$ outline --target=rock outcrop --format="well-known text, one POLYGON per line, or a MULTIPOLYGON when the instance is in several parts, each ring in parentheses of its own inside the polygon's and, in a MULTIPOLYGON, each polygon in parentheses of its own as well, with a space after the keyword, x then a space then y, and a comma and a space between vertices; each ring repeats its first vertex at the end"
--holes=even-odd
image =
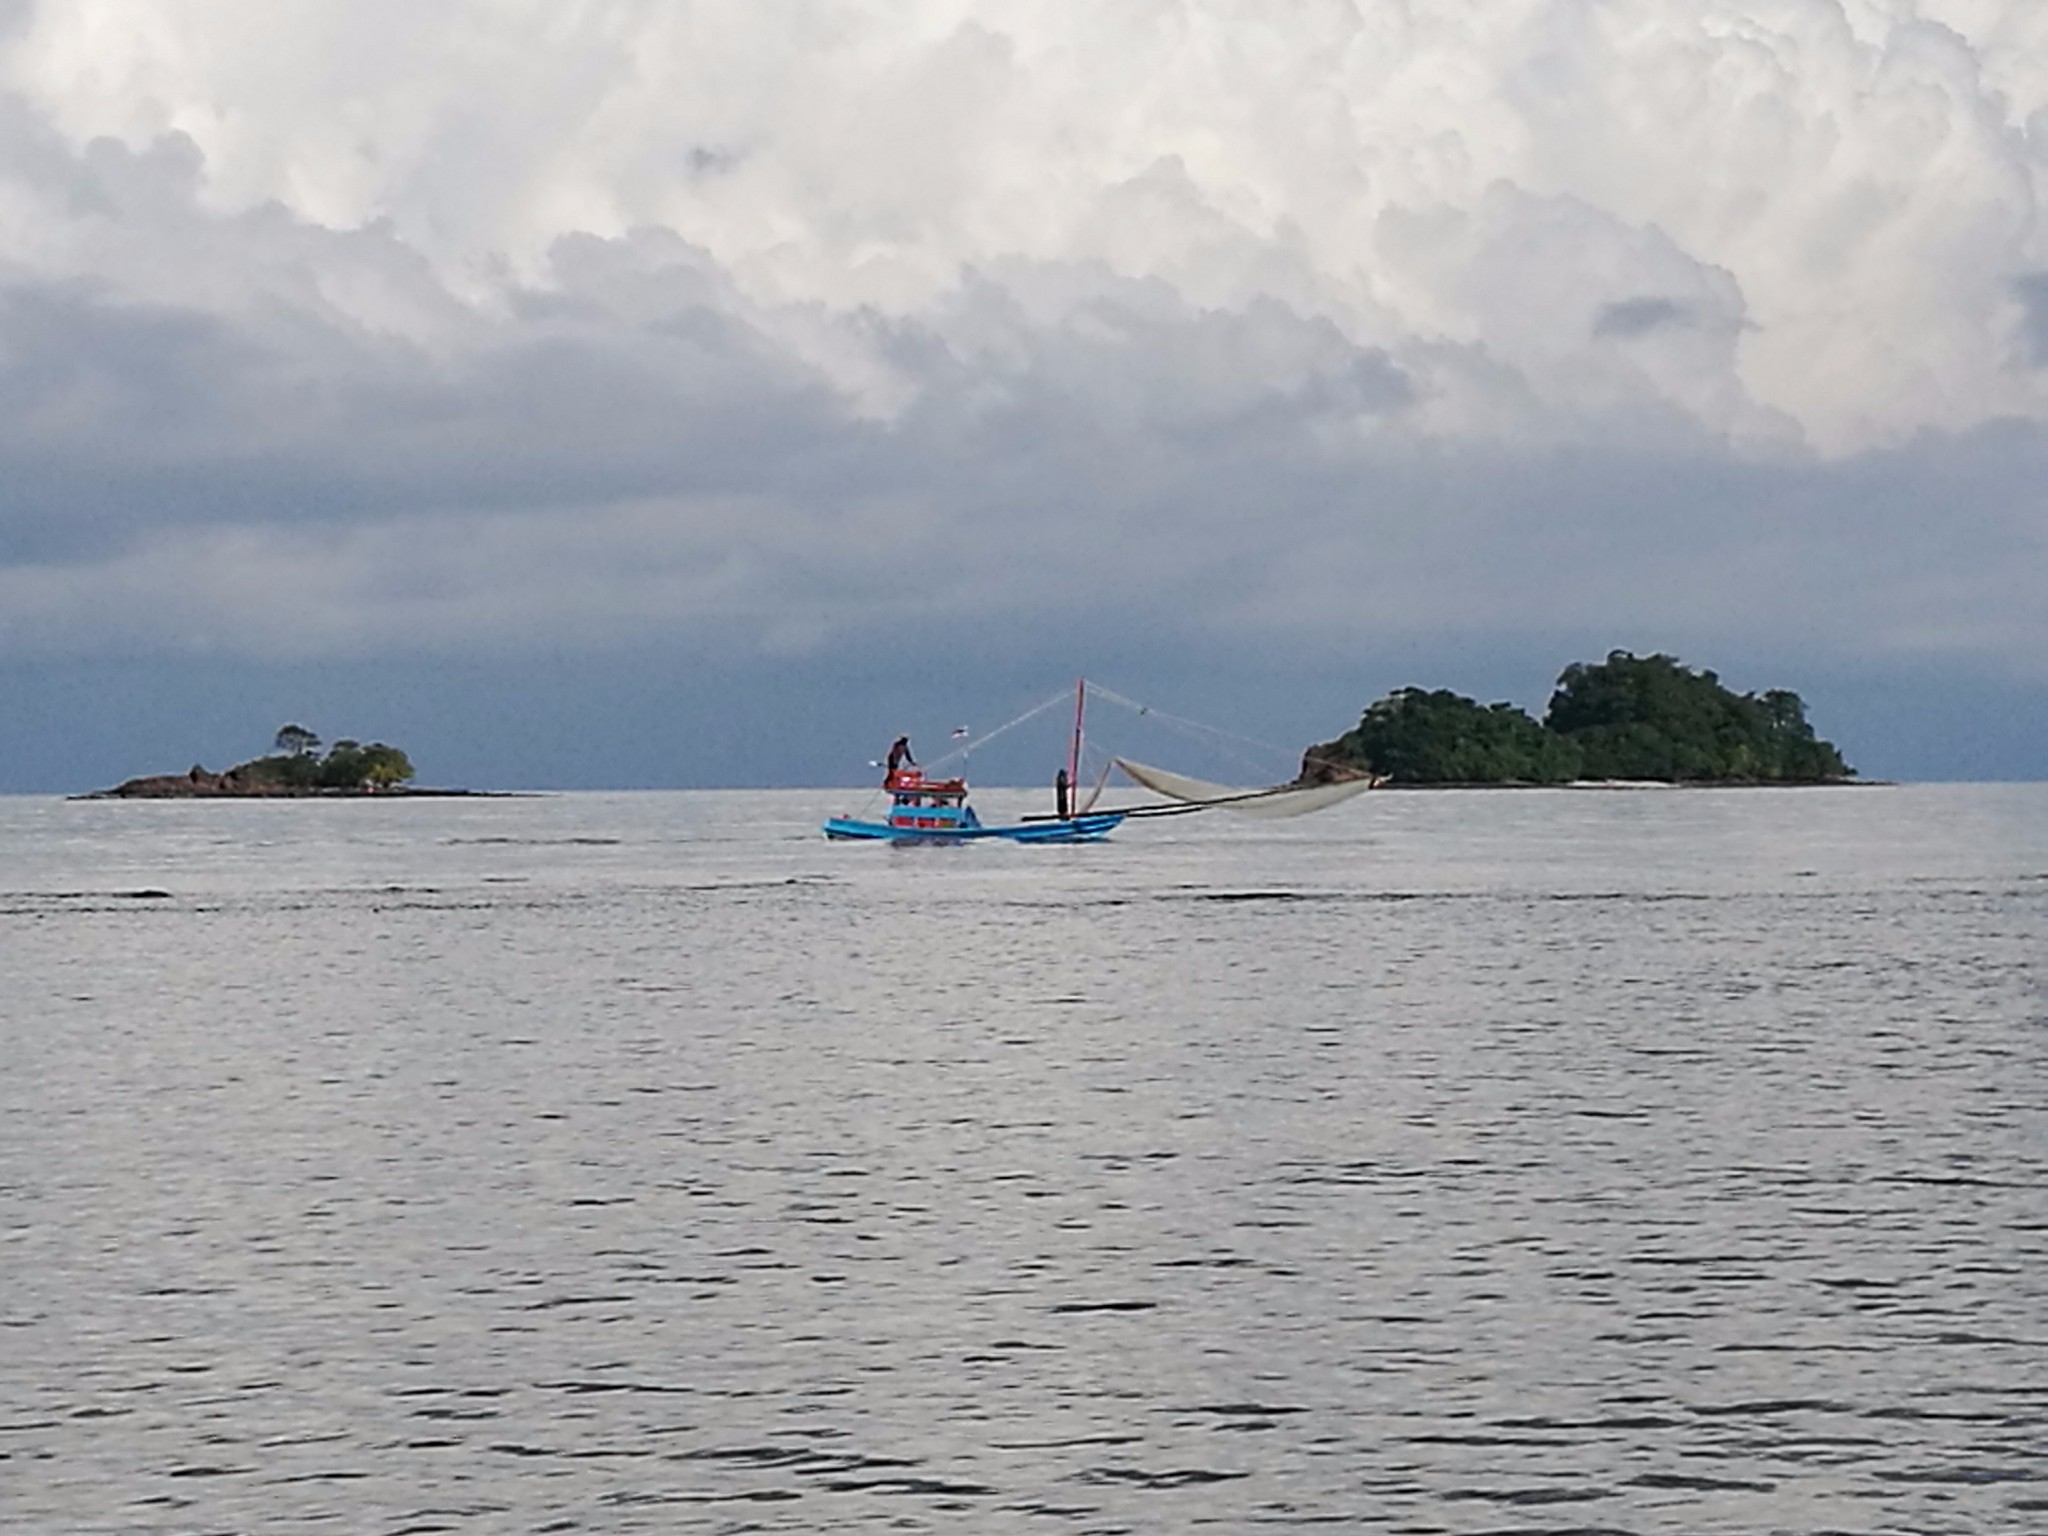
POLYGON ((122 798, 309 798, 374 793, 366 788, 337 789, 285 784, 268 775, 250 771, 256 765, 242 764, 217 774, 197 764, 184 774, 145 776, 132 779, 112 788, 79 798, 91 799, 122 798))

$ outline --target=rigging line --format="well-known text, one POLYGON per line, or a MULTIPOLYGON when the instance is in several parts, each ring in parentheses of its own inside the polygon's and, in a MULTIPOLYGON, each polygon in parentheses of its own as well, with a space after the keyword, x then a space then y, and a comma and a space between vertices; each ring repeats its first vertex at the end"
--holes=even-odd
POLYGON ((1179 721, 1163 721, 1169 728, 1176 730, 1186 739, 1223 758, 1240 765, 1257 778, 1264 778, 1274 771, 1273 766, 1276 757, 1284 762, 1283 749, 1254 752, 1241 747, 1226 734, 1211 730, 1205 733, 1183 727, 1179 721))
MULTIPOLYGON (((957 759, 964 759, 976 748, 1068 699, 1069 694, 1063 690, 1019 716, 977 738, 964 743, 926 766, 934 770, 957 759)), ((857 812, 856 816, 865 816, 886 790, 886 784, 872 790, 857 812)))
MULTIPOLYGON (((1142 705, 1137 698, 1124 698, 1121 693, 1092 682, 1087 685, 1113 703, 1169 725, 1177 725, 1182 729, 1231 741, 1289 760, 1294 756, 1294 748, 1285 748, 1281 745, 1223 729, 1220 725, 1205 725, 1200 721, 1191 721, 1149 705, 1142 705)), ((1240 754, 1230 754, 1248 766, 1264 772, 1264 767, 1240 754)))
MULTIPOLYGON (((1100 772, 1086 798, 1078 807, 1078 813, 1084 815, 1093 811, 1107 784, 1110 775, 1116 763, 1113 757, 1104 762, 1100 772)), ((1078 793, 1078 786, 1074 786, 1075 792, 1078 793)))
MULTIPOLYGON (((1295 749, 1284 747, 1175 715, 1119 694, 1099 684, 1089 683, 1090 690, 1111 701, 1139 713, 1192 730, 1223 738, 1266 751, 1291 757, 1295 749)), ((1349 769, 1357 765, 1304 752, 1302 760, 1329 766, 1349 769)))
POLYGON ((934 769, 966 757, 974 750, 1033 718, 1069 698, 1071 694, 1064 690, 1008 722, 975 739, 969 741, 936 759, 927 766, 934 769))
POLYGON ((1274 752, 1291 752, 1291 749, 1183 717, 1129 698, 1100 685, 1090 683, 1091 690, 1112 701, 1143 714, 1196 731, 1229 739, 1242 744, 1274 752))

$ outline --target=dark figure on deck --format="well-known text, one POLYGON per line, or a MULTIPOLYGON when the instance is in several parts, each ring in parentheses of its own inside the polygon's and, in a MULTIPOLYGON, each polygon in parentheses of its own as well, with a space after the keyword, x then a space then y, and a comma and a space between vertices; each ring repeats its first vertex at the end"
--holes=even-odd
POLYGON ((1063 820, 1070 818, 1071 786, 1067 770, 1063 767, 1057 771, 1055 782, 1056 808, 1058 817, 1063 820))
POLYGON ((900 768, 917 766, 911 750, 908 736, 899 736, 889 749, 886 761, 886 772, 893 774, 900 768))

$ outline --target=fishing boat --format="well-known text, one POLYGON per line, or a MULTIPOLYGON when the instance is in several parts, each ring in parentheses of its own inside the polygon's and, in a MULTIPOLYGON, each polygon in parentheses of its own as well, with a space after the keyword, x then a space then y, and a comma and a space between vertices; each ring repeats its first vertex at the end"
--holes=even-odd
MULTIPOLYGON (((890 755, 881 789, 890 796, 890 807, 883 821, 856 816, 832 817, 822 827, 827 838, 911 844, 955 844, 990 838, 1026 843, 1098 842, 1130 818, 1183 815, 1214 809, 1258 817, 1290 817, 1326 808, 1375 785, 1379 780, 1336 770, 1338 777, 1322 782, 1297 781, 1247 790, 1197 779, 1119 757, 1110 757, 1085 795, 1082 781, 1086 712, 1090 686, 1084 679, 1075 684, 1073 725, 1066 758, 1055 779, 1055 810, 1005 825, 983 825, 970 804, 965 776, 933 777, 908 760, 908 738, 899 738, 890 755), (1155 803, 1096 810, 1112 769, 1163 799, 1155 803)), ((1161 712, 1096 686, 1093 692, 1138 713, 1200 731, 1214 730, 1161 712)), ((987 742, 1055 706, 1066 696, 1061 693, 980 739, 987 742)), ((980 742, 970 742, 941 762, 963 757, 980 742)))
MULTIPOLYGON (((1086 684, 1076 682, 1074 722, 1067 763, 1058 777, 1058 815, 990 826, 981 822, 969 801, 965 776, 933 777, 910 761, 900 761, 893 747, 881 789, 891 797, 886 819, 878 821, 855 816, 830 817, 822 831, 829 839, 945 845, 992 839, 1023 843, 1071 843, 1100 841, 1122 823, 1126 814, 1115 810, 1074 815, 1067 790, 1078 770, 1085 724, 1086 684)), ((1050 708, 1055 698, 984 737, 984 741, 1050 708)), ((974 742, 952 755, 964 758, 974 742)), ((908 749, 907 738, 899 738, 896 748, 908 749)))
POLYGON ((1028 843, 1065 843, 1101 840, 1124 820, 1123 813, 1116 811, 1006 825, 984 825, 968 801, 968 788, 963 778, 934 779, 914 767, 891 772, 882 785, 892 799, 885 821, 872 821, 851 817, 832 817, 823 826, 826 837, 836 840, 878 840, 901 844, 953 844, 993 838, 1028 843))

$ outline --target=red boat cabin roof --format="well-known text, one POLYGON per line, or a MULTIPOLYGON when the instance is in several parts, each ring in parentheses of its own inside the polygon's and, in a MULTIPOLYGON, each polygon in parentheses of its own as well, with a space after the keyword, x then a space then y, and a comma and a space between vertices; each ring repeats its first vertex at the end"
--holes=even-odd
POLYGON ((888 774, 883 787, 898 797, 913 796, 938 801, 961 799, 968 793, 964 779, 927 780, 919 768, 901 768, 888 774))

